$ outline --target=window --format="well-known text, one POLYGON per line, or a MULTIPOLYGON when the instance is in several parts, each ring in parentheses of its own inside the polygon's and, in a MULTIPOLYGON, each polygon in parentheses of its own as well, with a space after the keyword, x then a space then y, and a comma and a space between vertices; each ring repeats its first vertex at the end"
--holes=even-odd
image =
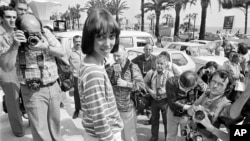
POLYGON ((126 48, 129 48, 133 47, 133 41, 132 37, 120 37, 120 41, 119 41, 121 45, 122 45, 126 48))
POLYGON ((184 56, 180 53, 173 53, 172 56, 172 62, 179 66, 183 66, 187 64, 188 62, 184 56))
POLYGON ((137 37, 137 47, 143 47, 147 44, 152 44, 150 45, 154 46, 152 38, 148 37, 137 37))

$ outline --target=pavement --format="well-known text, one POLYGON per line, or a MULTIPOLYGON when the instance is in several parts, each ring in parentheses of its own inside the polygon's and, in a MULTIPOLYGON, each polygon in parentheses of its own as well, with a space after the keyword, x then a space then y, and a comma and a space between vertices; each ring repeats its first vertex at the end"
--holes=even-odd
MULTIPOLYGON (((82 126, 81 122, 81 118, 82 113, 80 113, 79 118, 75 119, 71 119, 74 111, 74 100, 72 94, 68 93, 64 93, 62 96, 63 102, 65 106, 63 106, 65 107, 60 109, 61 115, 61 133, 65 141, 85 141, 83 137, 84 128, 82 126)), ((25 136, 21 137, 15 137, 12 133, 9 122, 7 114, 3 112, 2 103, 2 96, 4 95, 2 90, 0 88, 0 141, 32 141, 31 128, 30 130, 29 124, 27 119, 23 119, 24 123, 23 125, 25 128, 25 136)), ((142 124, 147 120, 147 117, 141 115, 136 118, 138 119, 137 126, 137 131, 138 141, 149 141, 151 136, 151 127, 150 125, 146 125, 142 124)), ((164 128, 162 124, 160 124, 159 135, 159 141, 164 141, 164 128)), ((160 123, 162 123, 162 120, 160 120, 160 123)))

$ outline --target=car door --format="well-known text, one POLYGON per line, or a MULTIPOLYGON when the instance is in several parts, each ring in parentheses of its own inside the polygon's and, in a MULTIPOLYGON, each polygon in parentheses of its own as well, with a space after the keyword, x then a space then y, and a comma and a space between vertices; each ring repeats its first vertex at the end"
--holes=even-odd
POLYGON ((189 56, 182 52, 173 52, 175 53, 171 53, 171 62, 172 62, 178 66, 183 72, 189 70, 195 71, 196 67, 194 62, 189 56))

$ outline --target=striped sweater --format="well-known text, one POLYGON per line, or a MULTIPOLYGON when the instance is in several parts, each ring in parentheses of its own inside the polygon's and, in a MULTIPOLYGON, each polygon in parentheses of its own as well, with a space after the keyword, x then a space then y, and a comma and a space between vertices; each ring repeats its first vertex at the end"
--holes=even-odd
POLYGON ((104 66, 98 66, 94 64, 83 64, 80 71, 79 82, 78 84, 81 102, 81 107, 83 111, 83 117, 82 124, 86 131, 89 135, 97 138, 101 141, 113 141, 114 138, 113 134, 119 132, 123 129, 123 123, 121 118, 117 109, 116 103, 111 84, 106 72, 104 66))

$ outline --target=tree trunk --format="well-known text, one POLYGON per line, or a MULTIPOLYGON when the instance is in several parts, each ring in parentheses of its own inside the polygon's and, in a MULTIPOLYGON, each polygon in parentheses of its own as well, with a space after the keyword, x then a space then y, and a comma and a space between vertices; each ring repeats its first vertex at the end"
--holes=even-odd
POLYGON ((179 35, 179 30, 180 18, 181 4, 177 4, 176 6, 175 4, 175 9, 176 15, 175 24, 174 35, 177 36, 179 35))
POLYGON ((78 31, 80 29, 79 26, 80 28, 79 18, 77 18, 78 26, 78 31))
POLYGON ((141 0, 141 31, 144 31, 144 0, 141 0))
POLYGON ((245 25, 244 34, 247 34, 247 29, 248 25, 247 27, 248 19, 248 6, 250 5, 246 4, 245 13, 246 11, 245 16, 245 25))
POLYGON ((157 40, 160 35, 159 32, 159 23, 161 11, 156 11, 155 14, 156 14, 156 18, 155 31, 155 35, 157 38, 157 40))
POLYGON ((207 3, 203 5, 202 6, 201 22, 200 29, 199 38, 200 40, 204 40, 205 34, 206 25, 206 21, 207 11, 208 3, 207 3))
POLYGON ((190 30, 190 20, 191 20, 189 16, 188 23, 188 33, 190 30))

